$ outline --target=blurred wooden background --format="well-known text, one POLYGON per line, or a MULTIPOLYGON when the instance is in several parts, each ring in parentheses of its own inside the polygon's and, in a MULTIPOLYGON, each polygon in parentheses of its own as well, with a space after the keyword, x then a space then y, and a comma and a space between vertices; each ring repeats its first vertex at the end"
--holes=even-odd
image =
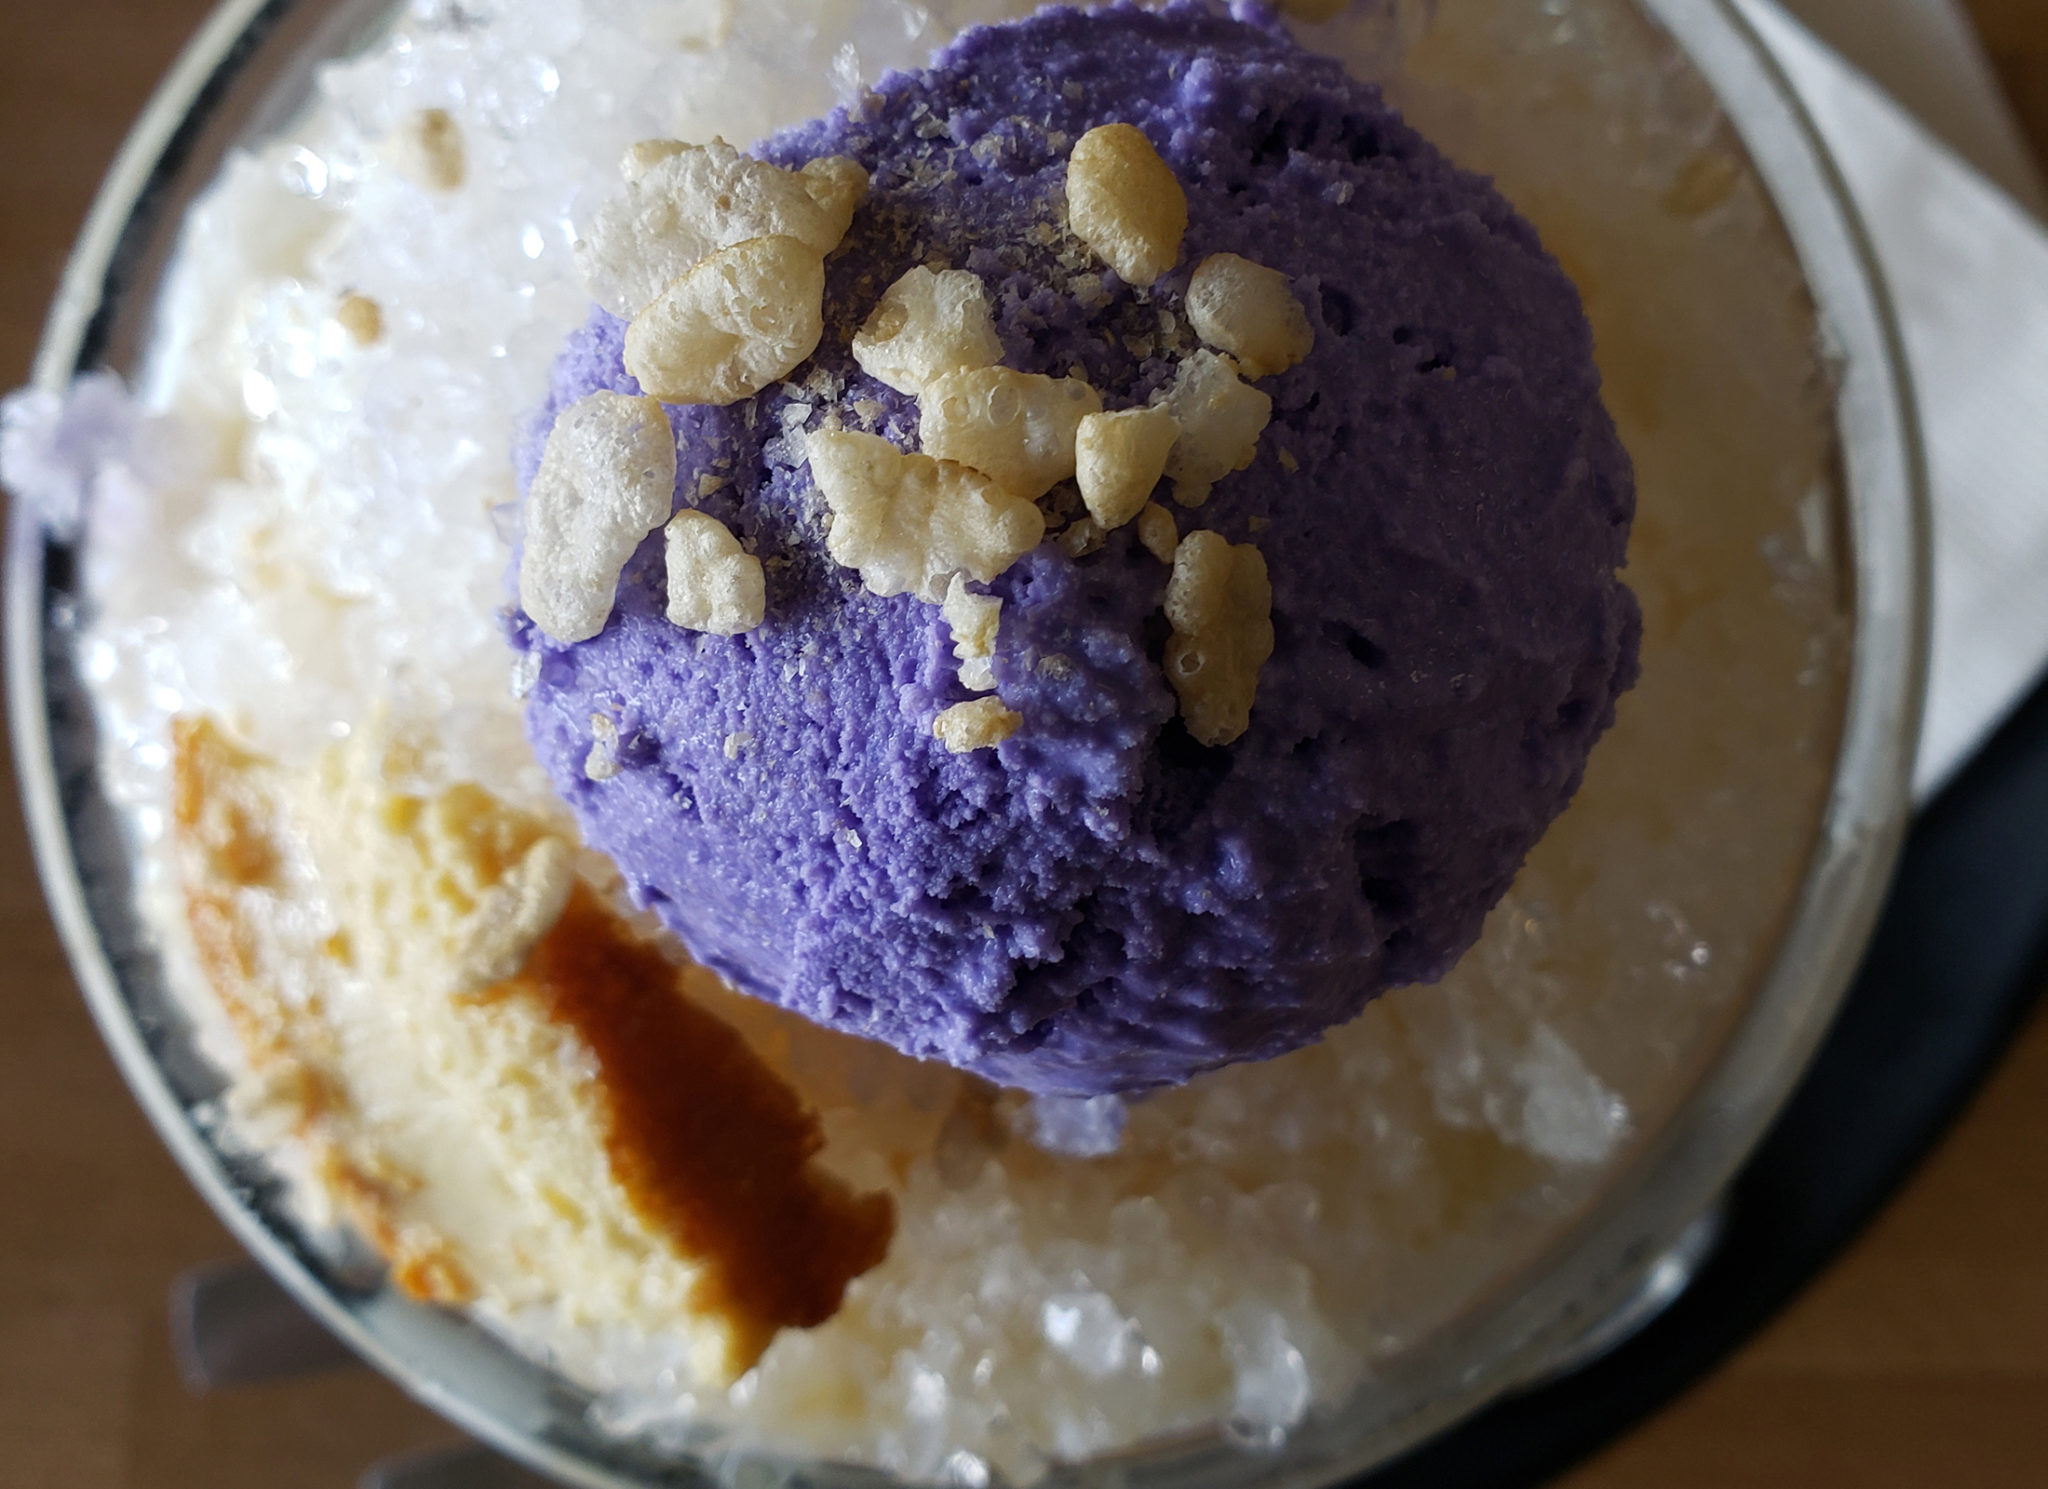
MULTIPOLYGON (((182 1487, 340 1489, 378 1455, 453 1437, 452 1431, 366 1371, 194 1400, 177 1382, 164 1344, 164 1293, 174 1274, 235 1248, 164 1154, 105 1057, 72 986, 34 882, 14 791, 0 788, 0 1305, 0 1489, 161 1489, 182 1487)), ((1561 1489, 1716 1489, 1729 1485, 2036 1489, 2048 1481, 2048 1016, 2036 1017, 1974 1107, 1891 1209, 1800 1302, 1713 1378, 1563 1482, 1561 1489)), ((210 0, 0 0, 0 389, 21 383, 64 254, 100 174, 141 102, 210 0)), ((2035 149, 2048 159, 2048 0, 1966 0, 2035 149)))
POLYGON ((2048 0, 1964 0, 2007 94, 2038 154, 2048 160, 2048 0))

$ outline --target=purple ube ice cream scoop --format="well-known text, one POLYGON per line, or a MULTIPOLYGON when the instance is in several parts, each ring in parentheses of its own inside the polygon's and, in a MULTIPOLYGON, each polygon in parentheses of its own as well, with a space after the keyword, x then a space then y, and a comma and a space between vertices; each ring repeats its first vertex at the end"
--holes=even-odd
MULTIPOLYGON (((1570 797, 1637 664, 1638 609, 1617 578, 1633 508, 1632 472, 1599 399, 1589 330, 1572 285, 1488 182, 1450 166, 1367 87, 1260 21, 1186 3, 1159 10, 1056 11, 965 34, 924 73, 886 78, 869 107, 778 135, 757 152, 785 164, 846 153, 872 172, 872 191, 828 268, 825 341, 793 380, 734 407, 672 409, 681 452, 678 500, 724 520, 767 565, 767 622, 733 639, 687 632, 667 622, 659 535, 628 564, 612 620, 594 640, 562 647, 518 617, 513 639, 541 661, 527 719, 533 744, 585 833, 697 956, 747 990, 829 1025, 1037 1091, 1084 1094, 1143 1089, 1307 1044, 1390 986, 1439 977, 1468 946, 1530 848, 1570 797), (933 736, 936 713, 967 698, 938 608, 909 596, 878 599, 824 553, 825 509, 806 467, 803 434, 839 422, 917 448, 915 404, 858 371, 847 344, 888 284, 920 262, 975 269, 989 287, 1009 367, 1058 375, 1079 367, 1112 409, 1144 403, 1196 345, 1179 310, 1193 267, 1227 250, 1287 274, 1316 333, 1306 361, 1261 383, 1275 405, 1255 461, 1178 522, 1257 544, 1270 569, 1276 639, 1244 737, 1212 749, 1189 737, 1161 668, 1167 569, 1124 528, 1079 560, 1048 541, 989 586, 1004 602, 994 675, 1022 727, 1000 747, 953 756, 933 736), (1109 120, 1143 129, 1185 185, 1190 219, 1180 265, 1145 293, 1127 287, 1064 232, 1061 190, 1071 141, 1109 120), (597 718, 617 730, 617 775, 588 778, 597 718)), ((592 390, 640 391, 621 366, 622 324, 599 311, 564 351, 523 461, 527 479, 556 412, 592 390)))

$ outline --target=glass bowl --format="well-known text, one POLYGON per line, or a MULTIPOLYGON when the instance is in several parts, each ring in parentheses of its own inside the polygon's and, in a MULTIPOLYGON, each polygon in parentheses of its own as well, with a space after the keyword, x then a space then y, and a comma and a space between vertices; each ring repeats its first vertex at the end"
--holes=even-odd
MULTIPOLYGON (((1833 163, 1772 58, 1731 0, 1642 0, 1644 16, 1676 45, 1663 87, 1708 86, 1796 253, 1812 311, 1832 414, 1831 477, 1813 504, 1817 546, 1845 553, 1834 598, 1850 636, 1839 735, 1799 888, 1771 931, 1776 947, 1686 1088, 1549 1243, 1496 1287, 1372 1375, 1343 1409, 1315 1414, 1271 1451, 1251 1452, 1207 1431, 1053 1469, 1053 1483, 1325 1485, 1385 1462, 1489 1402, 1609 1345, 1675 1292, 1710 1240, 1717 1197, 1796 1083, 1826 1030, 1866 941, 1902 835, 1922 684, 1925 589, 1924 477, 1902 355, 1882 283, 1833 163)), ((129 1084, 188 1175, 244 1243, 317 1316, 380 1370, 477 1437, 566 1482, 599 1485, 701 1482, 713 1470, 594 1426, 589 1395, 461 1317, 411 1302, 383 1284, 378 1268, 308 1242, 264 1167, 217 1145, 204 1118, 223 1081, 198 1054, 132 899, 132 849, 100 777, 92 706, 72 644, 82 602, 79 554, 16 504, 6 569, 10 704, 29 820, 50 902, 92 1011, 129 1084)), ((96 367, 139 377, 184 214, 236 145, 271 137, 305 106, 321 61, 351 55, 383 32, 392 0, 228 0, 192 44, 137 125, 105 185, 65 275, 37 361, 37 384, 55 390, 96 367)), ((874 1470, 756 1458, 719 1465, 745 1482, 880 1482, 874 1470)), ((1406 9, 1398 6, 1354 45, 1399 45, 1406 9)), ((1423 123, 1458 148, 1454 107, 1423 123)), ((1434 106, 1426 86, 1396 101, 1426 117, 1434 106)))

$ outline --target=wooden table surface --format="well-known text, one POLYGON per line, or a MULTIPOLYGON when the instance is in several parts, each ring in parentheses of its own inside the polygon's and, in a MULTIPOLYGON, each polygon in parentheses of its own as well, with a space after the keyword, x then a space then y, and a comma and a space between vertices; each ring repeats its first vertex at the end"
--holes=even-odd
MULTIPOLYGON (((164 1296, 174 1274, 235 1247, 166 1157, 104 1055, 73 987, 35 886, 14 792, 0 792, 0 1196, 0 1489, 345 1486, 376 1455, 453 1437, 451 1431, 368 1371, 194 1399, 178 1384, 165 1349, 164 1296)), ((2048 1016, 2036 1017, 1965 1118, 1880 1221, 1792 1309, 1710 1380, 1563 1482, 1564 1489, 1720 1489, 1732 1485, 2038 1487, 2048 1483, 2048 1016)), ((211 0, 0 0, 0 389, 21 382, 57 273, 96 180, 146 93, 211 0)), ((2048 0, 1970 0, 2000 74, 2038 150, 2048 157, 2048 0)))

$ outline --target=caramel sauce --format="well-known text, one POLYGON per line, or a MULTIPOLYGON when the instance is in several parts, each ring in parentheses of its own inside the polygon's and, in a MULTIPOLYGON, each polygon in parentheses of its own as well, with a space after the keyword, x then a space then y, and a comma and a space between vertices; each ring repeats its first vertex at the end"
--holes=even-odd
POLYGON ((641 940, 587 887, 578 884, 559 920, 537 945, 520 975, 500 987, 543 998, 550 1016, 573 1027, 598 1060, 609 1124, 607 1151, 615 1176, 644 1220, 672 1237, 679 1251, 706 1264, 696 1302, 732 1320, 731 1369, 735 1376, 753 1364, 780 1327, 814 1327, 837 1312, 849 1281, 882 1261, 894 1231, 894 1206, 887 1194, 861 1194, 809 1162, 824 1145, 819 1119, 730 1025, 683 996, 679 972, 657 949, 641 940))

